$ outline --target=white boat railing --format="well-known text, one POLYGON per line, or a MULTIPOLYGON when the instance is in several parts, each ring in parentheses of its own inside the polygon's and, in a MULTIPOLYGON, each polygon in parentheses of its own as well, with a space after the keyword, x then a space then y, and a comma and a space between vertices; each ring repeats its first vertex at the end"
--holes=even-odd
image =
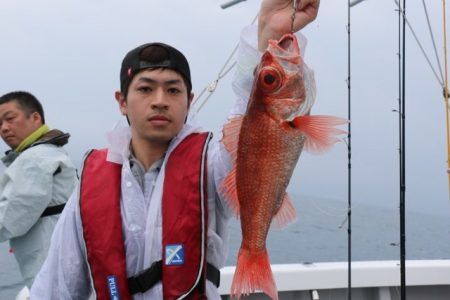
MULTIPOLYGON (((313 291, 320 293, 321 290, 342 290, 340 294, 344 294, 348 286, 348 266, 347 262, 329 262, 325 263, 297 264, 278 264, 272 265, 272 268, 279 293, 294 291, 307 291, 312 295, 313 291)), ((400 286, 400 265, 399 261, 356 261, 352 263, 352 289, 380 289, 377 293, 387 295, 386 288, 396 288, 400 286)), ((408 260, 406 263, 406 287, 447 286, 449 293, 441 298, 426 298, 429 299, 450 299, 450 260, 408 260)), ((219 290, 221 295, 225 296, 229 294, 235 267, 225 267, 221 269, 221 282, 219 290)), ((381 296, 373 299, 393 299, 396 297, 381 296)), ((308 299, 314 299, 312 296, 308 299)))

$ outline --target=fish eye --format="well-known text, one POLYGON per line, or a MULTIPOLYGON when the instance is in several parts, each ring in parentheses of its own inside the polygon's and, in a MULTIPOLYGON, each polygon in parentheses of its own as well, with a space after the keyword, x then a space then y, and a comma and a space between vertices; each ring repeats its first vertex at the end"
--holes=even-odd
POLYGON ((276 79, 275 78, 272 74, 267 74, 264 76, 264 80, 266 84, 270 85, 274 83, 276 79))
POLYGON ((265 68, 261 70, 259 77, 260 86, 265 90, 269 91, 273 91, 278 90, 282 83, 282 77, 280 73, 277 69, 271 67, 269 68, 265 68))

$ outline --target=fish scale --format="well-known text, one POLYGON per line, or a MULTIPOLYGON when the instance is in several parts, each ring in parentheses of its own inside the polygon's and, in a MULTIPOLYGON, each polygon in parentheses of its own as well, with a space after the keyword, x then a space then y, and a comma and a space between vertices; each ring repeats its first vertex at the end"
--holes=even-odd
MULTIPOLYGON (((289 179, 291 176, 303 145, 301 135, 298 131, 291 130, 291 134, 281 134, 280 125, 274 127, 271 120, 264 121, 257 118, 244 118, 241 132, 237 163, 237 179, 240 183, 237 187, 237 192, 240 197, 240 206, 241 224, 243 236, 243 247, 258 250, 265 249, 265 240, 273 217, 281 205, 289 179), (253 123, 260 124, 258 131, 245 130, 246 125, 252 127, 253 123), (251 149, 258 149, 256 153, 251 149), (284 152, 283 149, 290 149, 284 152), (255 178, 260 179, 255 182, 255 178)), ((262 118, 267 118, 267 115, 261 115, 262 118)))

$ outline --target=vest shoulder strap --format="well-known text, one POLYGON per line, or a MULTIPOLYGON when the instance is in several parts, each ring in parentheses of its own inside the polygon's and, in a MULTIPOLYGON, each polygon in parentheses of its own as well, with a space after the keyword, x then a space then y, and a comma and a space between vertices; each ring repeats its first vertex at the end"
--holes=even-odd
POLYGON ((106 161, 107 150, 92 150, 85 158, 81 179, 80 194, 80 211, 87 257, 94 287, 98 299, 115 299, 119 297, 123 300, 131 300, 127 285, 124 240, 122 230, 122 222, 120 213, 121 173, 122 165, 106 161))
POLYGON ((208 212, 207 203, 207 150, 211 133, 193 133, 184 139, 172 152, 166 163, 162 207, 162 278, 164 299, 182 299, 189 295, 190 299, 205 299, 205 286, 208 212))

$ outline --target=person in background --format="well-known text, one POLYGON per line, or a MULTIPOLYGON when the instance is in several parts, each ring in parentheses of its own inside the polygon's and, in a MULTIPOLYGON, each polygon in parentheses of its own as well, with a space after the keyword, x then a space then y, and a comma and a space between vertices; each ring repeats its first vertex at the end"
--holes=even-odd
POLYGON ((0 242, 9 240, 11 251, 15 256, 26 286, 30 288, 47 255, 51 236, 59 216, 65 204, 76 185, 77 180, 76 169, 62 146, 68 143, 69 135, 56 129, 50 130, 45 123, 44 112, 41 104, 32 94, 22 91, 14 91, 0 97, 0 135, 4 142, 11 148, 1 160, 4 165, 0 175, 0 242))
MULTIPOLYGON (((164 43, 148 43, 133 49, 123 59, 120 72, 120 91, 116 91, 115 96, 121 112, 128 120, 129 126, 117 128, 108 134, 109 148, 101 150, 91 150, 85 157, 79 188, 70 199, 55 229, 49 254, 31 290, 31 299, 87 299, 91 296, 97 299, 221 299, 218 290, 220 274, 219 269, 225 264, 229 240, 228 221, 232 214, 226 201, 218 190, 230 167, 230 156, 219 139, 212 139, 210 134, 187 122, 189 110, 193 97, 190 70, 187 59, 180 51, 164 43)), ((238 101, 230 114, 244 114, 253 80, 253 71, 267 45, 268 39, 278 39, 285 33, 299 30, 316 18, 320 0, 301 0, 292 25, 293 2, 288 0, 263 0, 259 16, 259 27, 245 30, 241 39, 235 85, 238 101)))

